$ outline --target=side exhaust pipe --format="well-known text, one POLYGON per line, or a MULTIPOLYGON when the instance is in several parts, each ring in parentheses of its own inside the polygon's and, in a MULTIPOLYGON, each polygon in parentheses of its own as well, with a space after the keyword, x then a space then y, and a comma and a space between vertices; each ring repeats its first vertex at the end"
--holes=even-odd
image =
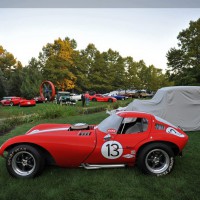
POLYGON ((107 164, 99 165, 95 165, 91 164, 93 165, 87 163, 83 163, 80 165, 86 169, 96 169, 111 168, 121 168, 127 166, 124 164, 118 164, 108 165, 110 164, 106 165, 107 164))

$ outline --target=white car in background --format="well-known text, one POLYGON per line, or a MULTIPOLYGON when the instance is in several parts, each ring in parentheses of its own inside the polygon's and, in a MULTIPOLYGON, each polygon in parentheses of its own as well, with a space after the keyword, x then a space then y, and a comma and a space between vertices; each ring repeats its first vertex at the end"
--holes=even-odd
POLYGON ((81 93, 80 95, 78 94, 71 93, 70 95, 71 99, 75 100, 76 101, 81 101, 81 93))

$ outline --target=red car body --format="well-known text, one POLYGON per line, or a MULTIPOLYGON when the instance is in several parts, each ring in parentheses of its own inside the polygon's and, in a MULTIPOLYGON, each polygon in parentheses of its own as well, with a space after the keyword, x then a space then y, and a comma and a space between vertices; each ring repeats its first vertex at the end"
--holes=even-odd
POLYGON ((22 99, 21 101, 20 99, 19 106, 22 107, 35 106, 36 105, 36 101, 34 99, 28 100, 26 99, 22 99))
POLYGON ((115 98, 110 96, 106 96, 99 94, 94 94, 96 95, 89 96, 90 101, 106 102, 115 102, 118 100, 115 98))
POLYGON ((0 156, 5 157, 8 171, 12 176, 23 178, 28 178, 37 175, 44 164, 44 162, 63 167, 83 167, 87 169, 93 169, 119 167, 132 166, 136 164, 146 173, 158 176, 168 174, 172 169, 174 165, 174 157, 180 155, 188 140, 188 136, 182 130, 163 120, 150 114, 145 113, 124 111, 112 115, 105 119, 98 125, 77 124, 73 125, 69 124, 41 124, 36 126, 31 129, 24 135, 17 136, 10 139, 3 144, 0 149, 0 156), (5 156, 4 152, 8 152, 5 156), (32 169, 34 165, 34 170, 32 169))
POLYGON ((3 100, 1 100, 1 104, 4 106, 8 105, 6 106, 12 106, 19 105, 20 100, 22 100, 22 98, 21 97, 17 97, 13 96, 14 97, 3 97, 3 100))
POLYGON ((40 96, 36 97, 34 97, 34 99, 36 102, 37 103, 44 103, 45 102, 45 98, 44 98, 40 96))

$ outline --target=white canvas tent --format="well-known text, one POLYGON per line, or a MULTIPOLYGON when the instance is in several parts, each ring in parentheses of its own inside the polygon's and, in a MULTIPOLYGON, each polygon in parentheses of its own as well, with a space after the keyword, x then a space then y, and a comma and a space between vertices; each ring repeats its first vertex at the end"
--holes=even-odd
POLYGON ((135 100, 127 106, 126 110, 131 111, 141 111, 151 113, 164 119, 181 128, 185 131, 193 131, 200 130, 200 86, 176 86, 172 87, 167 87, 159 89, 151 100, 135 100))

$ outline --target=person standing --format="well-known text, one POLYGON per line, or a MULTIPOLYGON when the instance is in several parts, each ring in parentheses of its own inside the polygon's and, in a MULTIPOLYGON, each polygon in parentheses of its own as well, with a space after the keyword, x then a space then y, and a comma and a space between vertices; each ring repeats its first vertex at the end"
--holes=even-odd
POLYGON ((85 98, 86 106, 90 105, 89 104, 89 93, 87 91, 85 94, 85 98))
POLYGON ((82 103, 82 107, 86 106, 85 105, 85 95, 83 93, 81 96, 82 103))

